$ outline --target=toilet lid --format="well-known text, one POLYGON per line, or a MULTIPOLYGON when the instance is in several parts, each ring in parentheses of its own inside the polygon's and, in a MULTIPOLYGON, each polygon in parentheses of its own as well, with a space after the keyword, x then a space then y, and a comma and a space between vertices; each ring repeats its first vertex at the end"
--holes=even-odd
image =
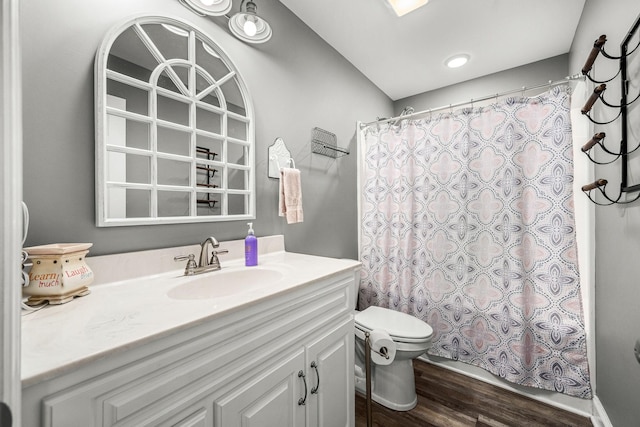
POLYGON ((385 331, 395 340, 402 341, 421 340, 429 338, 433 333, 432 328, 425 322, 411 315, 385 308, 375 306, 371 306, 363 311, 359 312, 355 315, 355 319, 356 327, 362 330, 367 330, 371 331, 376 329, 385 331))

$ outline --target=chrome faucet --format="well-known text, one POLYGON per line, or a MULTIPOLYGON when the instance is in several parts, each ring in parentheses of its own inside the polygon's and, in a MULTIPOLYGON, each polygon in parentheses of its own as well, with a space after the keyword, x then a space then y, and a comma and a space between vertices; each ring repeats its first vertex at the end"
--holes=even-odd
POLYGON ((215 237, 211 236, 206 239, 201 245, 201 251, 199 263, 199 268, 207 269, 205 271, 218 270, 222 267, 221 266, 217 254, 224 254, 228 253, 228 250, 217 250, 219 246, 219 243, 215 237), (208 253, 207 246, 210 244, 212 248, 212 254, 210 259, 208 259, 208 253))
POLYGON ((220 262, 218 258, 218 254, 223 254, 228 253, 228 250, 217 250, 219 247, 219 243, 215 237, 211 236, 206 239, 201 245, 201 250, 199 262, 196 266, 195 257, 192 253, 187 256, 177 256, 173 258, 176 261, 188 260, 185 270, 185 275, 193 275, 205 272, 218 270, 221 269, 220 262), (209 252, 208 247, 211 246, 211 256, 209 259, 209 252))
MULTIPOLYGON (((201 250, 198 267, 201 268, 211 265, 214 261, 214 256, 217 260, 215 249, 219 248, 219 243, 215 237, 211 236, 206 239, 201 245, 201 250), (209 262, 207 247, 209 244, 211 245, 213 254, 211 259, 209 262)), ((218 266, 219 268, 219 261, 218 266)))

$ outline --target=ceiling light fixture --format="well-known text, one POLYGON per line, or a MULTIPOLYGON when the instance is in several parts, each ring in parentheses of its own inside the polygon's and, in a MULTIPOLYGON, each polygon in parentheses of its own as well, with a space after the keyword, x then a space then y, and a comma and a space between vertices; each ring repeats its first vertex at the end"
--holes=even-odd
POLYGON ((387 0, 391 6, 398 17, 400 17, 413 11, 427 4, 429 0, 387 0))
POLYGON ((232 6, 232 0, 179 0, 179 2, 200 16, 220 16, 224 15, 230 11, 232 6))
POLYGON ((452 68, 457 68, 462 66, 466 64, 470 58, 469 55, 465 54, 459 54, 461 55, 456 55, 447 59, 445 63, 446 63, 447 67, 452 68))
POLYGON ((162 23, 161 26, 172 33, 178 35, 182 37, 186 37, 190 36, 188 31, 173 25, 162 23))
POLYGON ((272 31, 270 25, 262 18, 257 15, 257 5, 251 0, 247 1, 243 13, 243 7, 245 4, 245 0, 241 0, 240 11, 231 17, 229 21, 229 30, 238 38, 249 43, 263 43, 269 40, 272 35, 272 31))
POLYGON ((205 52, 206 52, 213 57, 220 59, 220 57, 219 55, 213 48, 203 41, 202 42, 202 46, 205 52))

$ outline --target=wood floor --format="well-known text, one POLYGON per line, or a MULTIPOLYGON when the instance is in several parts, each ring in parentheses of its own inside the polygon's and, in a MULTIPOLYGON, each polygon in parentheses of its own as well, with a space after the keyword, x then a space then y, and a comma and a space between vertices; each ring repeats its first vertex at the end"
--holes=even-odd
MULTIPOLYGON (((501 388, 416 359, 414 365, 418 403, 417 407, 410 411, 404 412, 393 411, 373 402, 373 426, 382 427, 409 427, 413 426, 428 427, 499 427, 550 426, 593 427, 589 419, 539 402, 501 388)), ((356 392, 356 427, 366 427, 366 404, 364 396, 356 392)))

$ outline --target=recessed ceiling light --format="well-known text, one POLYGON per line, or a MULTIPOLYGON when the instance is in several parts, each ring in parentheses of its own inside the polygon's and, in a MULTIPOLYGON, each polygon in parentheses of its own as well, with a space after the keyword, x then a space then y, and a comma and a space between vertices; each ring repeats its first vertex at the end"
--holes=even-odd
POLYGON ((469 55, 463 54, 459 55, 456 55, 450 58, 445 62, 448 68, 457 68, 462 66, 466 64, 470 58, 469 55))
POLYGON ((419 8, 427 4, 429 0, 387 0, 393 9, 397 16, 402 16, 419 8))

